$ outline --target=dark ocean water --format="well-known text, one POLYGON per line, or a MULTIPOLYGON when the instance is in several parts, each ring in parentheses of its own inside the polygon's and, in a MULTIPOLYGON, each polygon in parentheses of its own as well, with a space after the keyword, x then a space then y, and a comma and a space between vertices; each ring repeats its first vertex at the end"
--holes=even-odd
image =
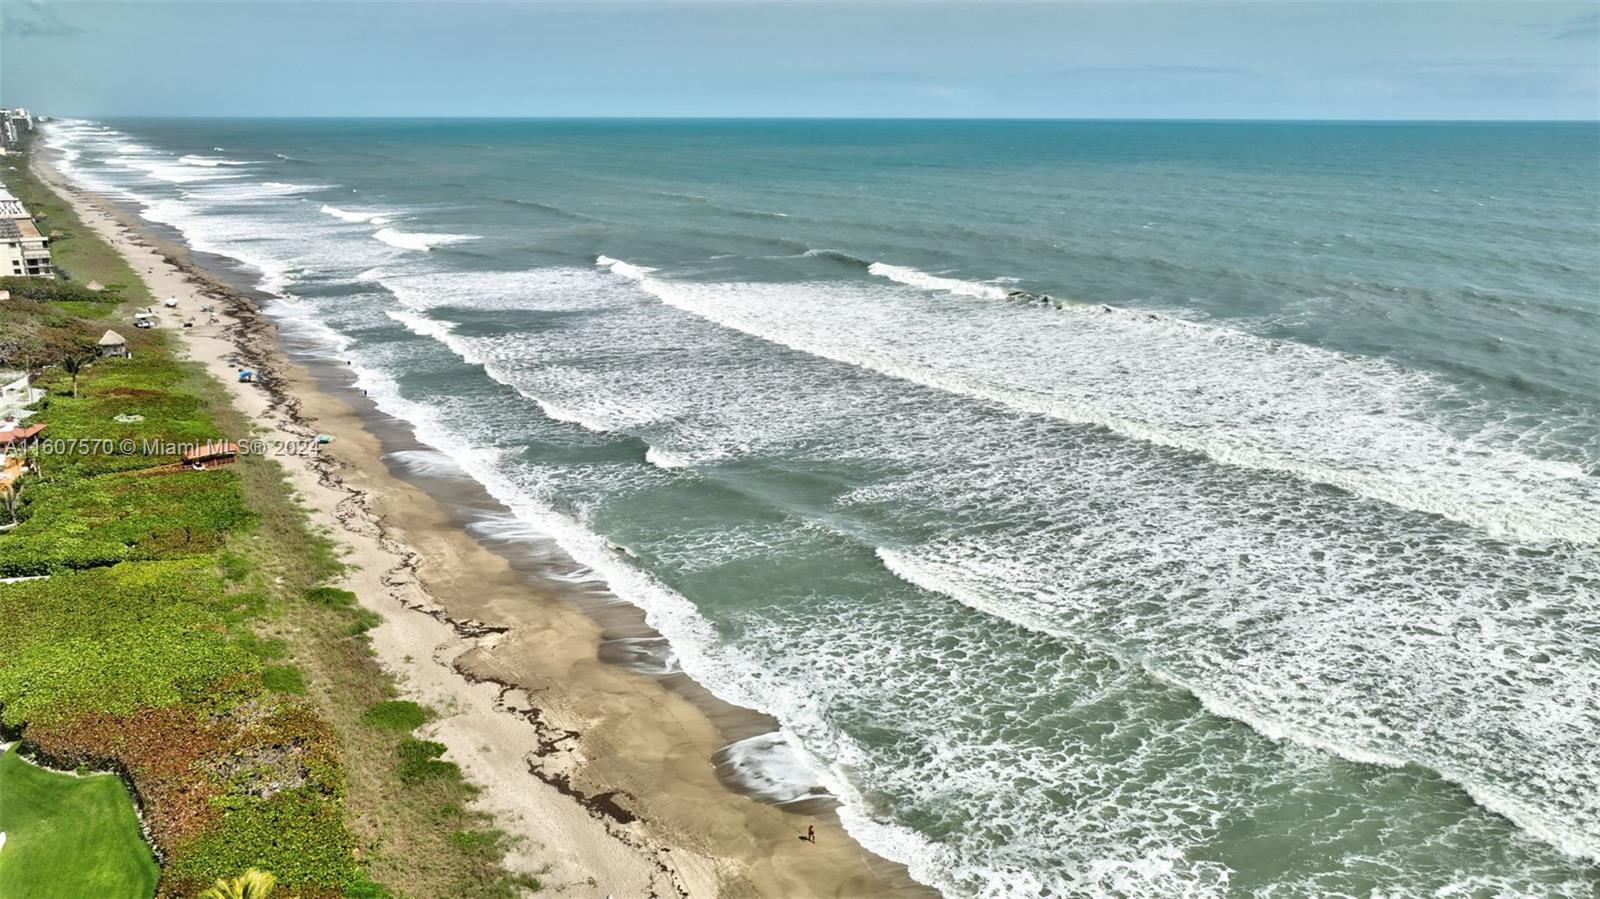
POLYGON ((831 789, 852 834, 952 896, 1594 896, 1600 889, 1600 139, 1600 125, 885 122, 133 121, 49 125, 72 177, 133 203, 195 246, 254 266, 285 330, 352 364, 364 390, 436 450, 408 462, 478 480, 516 514, 503 529, 546 534, 648 615, 689 673, 724 698, 773 713, 784 733, 736 749, 776 800, 831 789))

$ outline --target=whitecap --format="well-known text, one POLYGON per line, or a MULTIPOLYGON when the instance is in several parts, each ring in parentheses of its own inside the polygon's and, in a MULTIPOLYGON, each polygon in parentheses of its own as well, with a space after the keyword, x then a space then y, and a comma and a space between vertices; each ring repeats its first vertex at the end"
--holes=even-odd
POLYGON ((216 157, 209 157, 190 154, 179 157, 179 162, 183 164, 205 168, 213 168, 227 166, 244 166, 253 165, 253 162, 216 157))
POLYGON ((330 205, 322 205, 319 211, 333 217, 346 222, 356 223, 385 224, 388 220, 388 213, 376 213, 368 211, 356 211, 346 210, 330 205))
POLYGON ((881 262, 873 262, 868 267, 868 273, 921 289, 941 291, 983 299, 1005 299, 1008 293, 1006 289, 994 285, 933 275, 910 267, 893 265, 881 262))
POLYGON ((479 235, 439 233, 407 232, 391 227, 385 227, 374 233, 373 238, 400 249, 426 252, 440 246, 479 239, 479 235))

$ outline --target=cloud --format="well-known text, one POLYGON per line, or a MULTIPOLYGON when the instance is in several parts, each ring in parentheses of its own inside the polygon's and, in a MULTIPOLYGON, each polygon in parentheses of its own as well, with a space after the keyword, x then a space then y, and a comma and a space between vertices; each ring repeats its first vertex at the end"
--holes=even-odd
POLYGON ((1600 10, 1575 17, 1561 24, 1558 31, 1553 35, 1553 39, 1560 40, 1600 40, 1600 10))
POLYGON ((85 33, 84 29, 64 21, 55 8, 34 0, 22 0, 22 2, 8 2, 4 13, 0 15, 0 36, 25 38, 48 37, 69 37, 85 33))

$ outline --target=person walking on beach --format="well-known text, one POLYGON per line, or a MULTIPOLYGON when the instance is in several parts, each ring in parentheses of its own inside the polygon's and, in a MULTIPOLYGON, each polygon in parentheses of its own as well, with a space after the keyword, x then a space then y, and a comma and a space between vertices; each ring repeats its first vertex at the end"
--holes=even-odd
POLYGON ((814 825, 809 825, 805 839, 812 844, 816 844, 816 833, 814 825))

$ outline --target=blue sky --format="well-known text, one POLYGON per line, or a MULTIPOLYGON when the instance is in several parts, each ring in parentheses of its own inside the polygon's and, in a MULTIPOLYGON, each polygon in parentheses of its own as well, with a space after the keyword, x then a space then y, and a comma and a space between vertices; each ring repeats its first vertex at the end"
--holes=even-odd
POLYGON ((1163 2, 1065 3, 878 2, 794 3, 743 2, 322 2, 94 3, 0 1, 0 102, 62 115, 856 116, 1006 117, 1600 119, 1600 4, 1519 2, 1163 2))

